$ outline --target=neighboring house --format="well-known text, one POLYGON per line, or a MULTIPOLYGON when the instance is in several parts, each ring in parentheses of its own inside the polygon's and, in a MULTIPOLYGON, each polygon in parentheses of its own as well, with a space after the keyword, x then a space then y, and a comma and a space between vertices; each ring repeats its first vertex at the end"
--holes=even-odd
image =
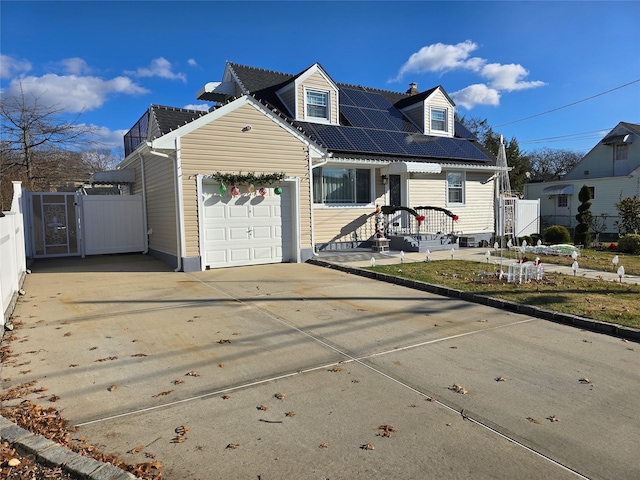
POLYGON ((336 83, 318 63, 295 75, 227 63, 221 82, 208 83, 196 94, 198 99, 217 103, 208 113, 153 105, 125 136, 125 159, 118 168, 135 170, 134 192, 145 197, 150 253, 185 271, 287 261, 304 262, 320 250, 370 246, 376 234, 376 206, 437 207, 431 210, 399 211, 385 216, 383 233, 387 235, 429 234, 440 243, 455 241, 461 234, 480 242, 493 236, 496 159, 484 151, 475 137, 454 118, 454 103, 440 85, 420 94, 412 83, 410 91, 400 93, 336 83))
POLYGON ((614 239, 617 235, 617 228, 615 224, 618 214, 615 204, 627 197, 640 196, 640 125, 621 121, 569 171, 560 180, 548 182, 530 183, 525 185, 524 195, 526 199, 540 199, 540 209, 543 229, 549 225, 558 224, 573 229, 578 222, 575 218, 580 202, 577 195, 584 184, 592 190, 591 211, 595 218, 594 229, 602 241, 614 239))

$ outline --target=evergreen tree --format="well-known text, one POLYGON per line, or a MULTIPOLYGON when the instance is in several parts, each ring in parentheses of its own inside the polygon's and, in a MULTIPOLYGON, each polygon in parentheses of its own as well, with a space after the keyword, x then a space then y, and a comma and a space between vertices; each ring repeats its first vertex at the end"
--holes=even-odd
POLYGON ((592 220, 592 214, 590 210, 592 197, 590 188, 586 185, 583 185, 579 193, 578 197, 581 204, 578 208, 578 213, 575 218, 579 222, 575 229, 574 238, 574 244, 588 246, 591 242, 591 237, 590 228, 592 220))

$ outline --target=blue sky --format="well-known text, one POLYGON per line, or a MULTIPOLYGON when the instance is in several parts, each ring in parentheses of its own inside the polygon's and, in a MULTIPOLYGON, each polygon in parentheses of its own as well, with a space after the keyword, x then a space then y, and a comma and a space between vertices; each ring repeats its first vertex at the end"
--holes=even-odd
POLYGON ((588 152, 618 121, 640 123, 640 1, 495 2, 365 1, 180 1, 41 1, 1 0, 0 86, 3 95, 14 95, 21 79, 24 90, 38 95, 41 102, 51 102, 82 123, 95 125, 101 140, 121 147, 122 138, 151 104, 204 109, 194 95, 207 81, 220 81, 226 61, 295 74, 318 61, 335 81, 403 92, 415 81, 421 91, 441 84, 453 98, 461 115, 485 119, 508 139, 515 137, 525 152, 545 147, 588 152))

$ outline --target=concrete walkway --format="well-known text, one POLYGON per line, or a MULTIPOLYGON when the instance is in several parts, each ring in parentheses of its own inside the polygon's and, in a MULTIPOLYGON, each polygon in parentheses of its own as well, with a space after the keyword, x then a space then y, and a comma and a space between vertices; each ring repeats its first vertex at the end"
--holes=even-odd
MULTIPOLYGON (((161 462, 164 480, 368 478, 626 479, 640 477, 640 462, 634 452, 640 433, 640 421, 633 406, 640 397, 640 351, 639 344, 521 314, 389 284, 310 264, 281 264, 177 274, 149 257, 134 255, 36 262, 17 307, 11 362, 2 366, 3 389, 34 380, 58 401, 25 397, 59 409, 89 443, 130 463, 161 462)), ((370 263, 370 257, 350 261, 370 263)))

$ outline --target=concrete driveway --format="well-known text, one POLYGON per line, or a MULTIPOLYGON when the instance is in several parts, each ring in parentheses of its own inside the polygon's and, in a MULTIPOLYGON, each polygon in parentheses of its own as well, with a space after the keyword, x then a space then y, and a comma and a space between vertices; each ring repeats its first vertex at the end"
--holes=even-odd
POLYGON ((53 405, 43 398, 37 402, 60 409, 82 438, 130 463, 161 461, 164 479, 351 479, 496 478, 503 479, 640 478, 637 447, 640 436, 640 345, 609 336, 376 281, 308 264, 282 264, 177 274, 148 256, 124 255, 36 262, 17 307, 13 362, 2 366, 3 389, 32 380, 60 399, 53 405))

